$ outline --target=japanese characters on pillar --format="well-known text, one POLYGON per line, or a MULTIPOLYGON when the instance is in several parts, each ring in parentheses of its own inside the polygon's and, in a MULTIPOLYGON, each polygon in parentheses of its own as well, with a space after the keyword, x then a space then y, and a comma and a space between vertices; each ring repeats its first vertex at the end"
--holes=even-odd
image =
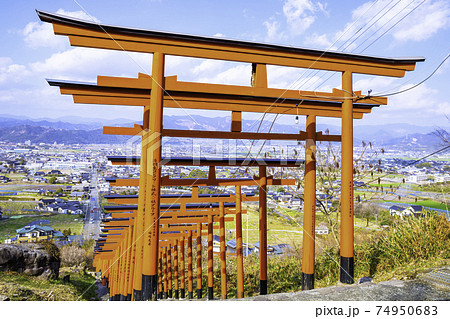
POLYGON ((341 258, 340 267, 340 281, 344 283, 350 284, 354 282, 354 270, 353 243, 354 239, 353 220, 353 99, 352 71, 344 71, 342 74, 342 88, 344 92, 344 100, 342 104, 342 133, 341 156, 341 206, 340 249, 341 258))
POLYGON ((149 145, 147 151, 147 173, 146 188, 150 188, 150 195, 146 199, 146 209, 145 216, 148 234, 147 236, 148 240, 144 248, 143 275, 142 279, 143 291, 143 300, 148 300, 156 298, 158 266, 158 258, 159 224, 160 206, 161 146, 162 119, 163 113, 164 79, 164 54, 157 52, 153 53, 152 72, 152 81, 150 103, 150 119, 149 132, 144 135, 144 139, 151 139, 145 141, 149 145))

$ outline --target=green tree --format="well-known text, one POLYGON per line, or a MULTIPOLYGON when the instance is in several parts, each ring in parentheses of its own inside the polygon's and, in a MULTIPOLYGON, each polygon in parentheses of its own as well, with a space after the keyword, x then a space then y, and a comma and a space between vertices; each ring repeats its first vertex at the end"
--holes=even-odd
POLYGON ((70 228, 68 229, 64 229, 62 232, 62 234, 66 237, 67 237, 71 235, 71 230, 70 228))
POLYGON ((58 179, 54 176, 53 176, 49 178, 48 182, 51 184, 55 184, 57 180, 58 179))
POLYGON ((208 173, 207 172, 200 169, 194 169, 189 173, 188 178, 207 178, 208 173))
POLYGON ((423 162, 425 163, 420 163, 415 165, 415 167, 420 168, 430 168, 431 166, 432 165, 428 162, 423 162))

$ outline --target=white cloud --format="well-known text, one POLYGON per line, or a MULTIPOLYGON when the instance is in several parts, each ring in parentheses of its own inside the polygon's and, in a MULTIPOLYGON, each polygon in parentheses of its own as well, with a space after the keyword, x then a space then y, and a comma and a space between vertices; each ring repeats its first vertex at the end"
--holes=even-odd
POLYGON ((207 73, 211 73, 219 71, 223 67, 225 62, 223 61, 213 60, 207 59, 209 60, 204 60, 198 65, 194 67, 192 71, 194 75, 198 75, 207 72, 207 73))
MULTIPOLYGON (((28 46, 34 49, 42 47, 48 47, 58 49, 63 49, 69 47, 69 42, 66 36, 55 36, 52 25, 51 23, 37 22, 29 22, 25 27, 22 32, 25 41, 28 46)), ((60 9, 55 13, 75 18, 89 21, 93 21, 99 23, 100 21, 96 18, 88 15, 82 11, 77 11, 71 12, 60 9)))
POLYGON ((251 64, 238 64, 234 66, 229 68, 228 68, 221 72, 217 73, 212 72, 211 74, 204 76, 200 77, 196 80, 197 82, 206 83, 229 84, 232 85, 242 85, 249 86, 251 79, 251 64))
POLYGON ((309 0, 286 0, 283 5, 282 9, 283 13, 284 21, 277 17, 278 13, 271 17, 263 23, 266 29, 266 41, 277 41, 284 40, 290 36, 297 36, 303 34, 315 22, 318 12, 327 15, 326 4, 309 0))
POLYGON ((263 23, 266 28, 267 32, 266 41, 270 42, 276 40, 278 40, 284 37, 284 33, 280 30, 280 24, 277 20, 271 19, 269 20, 271 21, 266 21, 263 23))
MULTIPOLYGON (((402 123, 415 118, 414 123, 418 125, 424 125, 428 123, 439 125, 446 121, 445 115, 449 116, 450 103, 446 101, 442 101, 438 90, 428 87, 425 83, 404 93, 388 97, 388 105, 373 109, 372 114, 366 118, 369 122, 392 123, 402 123)), ((398 91, 409 88, 413 85, 407 84, 398 89, 398 91)))
POLYGON ((47 77, 59 78, 83 81, 90 81, 95 80, 95 75, 121 75, 125 76, 136 77, 138 72, 151 74, 151 55, 147 54, 85 48, 81 48, 77 47, 63 52, 53 54, 52 56, 44 61, 32 63, 30 67, 33 72, 43 74, 47 77))
POLYGON ((267 69, 268 79, 268 86, 275 88, 287 89, 288 88, 299 79, 303 72, 303 70, 301 69, 290 67, 285 67, 268 65, 267 69))
POLYGON ((301 34, 309 28, 315 21, 317 12, 325 12, 325 5, 319 2, 315 3, 310 0, 287 0, 283 6, 283 12, 286 18, 291 31, 295 35, 301 34))
POLYGON ((376 76, 372 76, 355 81, 353 87, 355 92, 359 90, 362 91, 362 94, 367 94, 368 90, 372 90, 372 95, 375 95, 381 92, 389 90, 391 93, 393 85, 395 87, 394 82, 400 80, 395 78, 390 77, 376 76))
POLYGON ((400 23, 398 29, 393 33, 393 37, 397 40, 404 41, 410 40, 415 41, 421 41, 427 39, 435 34, 441 29, 447 28, 450 24, 450 2, 446 1, 438 1, 434 2, 430 1, 426 2, 400 23))
MULTIPOLYGON (((420 110, 424 114, 435 113, 436 109, 432 106, 437 102, 435 97, 437 96, 438 90, 430 88, 425 84, 421 85, 401 94, 395 95, 390 98, 390 104, 398 110, 406 110, 410 111, 415 110, 420 110)), ((399 88, 398 91, 401 91, 409 88, 413 86, 413 84, 408 84, 399 88)))
MULTIPOLYGON (((421 41, 430 38, 440 30, 447 28, 450 24, 450 2, 443 0, 432 1, 432 0, 422 3, 422 0, 405 1, 394 2, 390 0, 367 1, 352 11, 352 18, 342 29, 331 33, 311 36, 306 42, 323 48, 327 48, 333 43, 339 46, 339 50, 350 52, 366 41, 369 43, 391 27, 393 27, 384 37, 390 36, 397 41, 421 41), (418 6, 414 11, 411 10, 418 6)), ((363 45, 358 51, 364 49, 363 45)))
POLYGON ((56 13, 62 15, 78 19, 89 21, 89 22, 93 22, 100 23, 101 21, 97 18, 88 14, 83 11, 66 11, 63 9, 58 9, 56 13))
POLYGON ((8 57, 0 57, 0 84, 17 83, 21 81, 30 75, 30 71, 28 70, 26 66, 14 63, 12 59, 8 57))
POLYGON ((335 48, 331 47, 332 43, 328 37, 328 35, 326 34, 318 35, 317 33, 313 33, 312 35, 307 37, 305 41, 306 44, 310 45, 317 46, 320 48, 326 48, 333 49, 335 48))
POLYGON ((68 45, 68 41, 66 37, 58 36, 54 36, 52 25, 48 23, 30 22, 26 26, 23 32, 25 42, 30 48, 36 49, 42 47, 49 47, 58 49, 62 49, 68 45))

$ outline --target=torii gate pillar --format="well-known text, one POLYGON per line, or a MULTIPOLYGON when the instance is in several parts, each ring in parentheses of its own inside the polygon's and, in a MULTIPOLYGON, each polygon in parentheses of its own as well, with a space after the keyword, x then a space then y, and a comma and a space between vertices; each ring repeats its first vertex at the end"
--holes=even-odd
POLYGON ((342 74, 342 89, 344 92, 345 99, 342 104, 342 125, 341 164, 341 213, 340 236, 340 281, 343 283, 352 284, 354 281, 354 255, 353 246, 354 242, 353 211, 353 103, 352 99, 353 94, 352 81, 352 71, 344 71, 342 74))
POLYGON ((164 71, 164 54, 156 52, 153 54, 152 71, 152 85, 150 105, 149 128, 149 132, 144 135, 143 144, 148 145, 147 150, 147 159, 145 211, 145 223, 144 246, 143 261, 142 284, 142 296, 143 300, 151 300, 156 298, 157 286, 158 262, 159 222, 160 206, 161 146, 162 121, 163 109, 164 71))
POLYGON ((316 116, 312 115, 308 115, 306 119, 306 132, 307 136, 306 141, 305 155, 304 200, 304 212, 303 235, 302 273, 302 290, 307 290, 314 289, 314 273, 315 251, 315 213, 316 191, 316 161, 315 157, 316 137, 316 116))

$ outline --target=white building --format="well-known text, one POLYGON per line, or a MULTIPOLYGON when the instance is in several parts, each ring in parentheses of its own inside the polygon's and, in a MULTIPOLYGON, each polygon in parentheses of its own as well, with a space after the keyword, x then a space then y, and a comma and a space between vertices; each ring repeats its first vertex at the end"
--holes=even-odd
POLYGON ((415 174, 417 175, 412 175, 408 177, 408 182, 413 183, 419 184, 422 183, 426 182, 428 180, 428 176, 425 174, 415 174))
POLYGON ((450 175, 446 174, 447 175, 443 175, 435 176, 435 182, 439 183, 448 182, 450 181, 450 175))

